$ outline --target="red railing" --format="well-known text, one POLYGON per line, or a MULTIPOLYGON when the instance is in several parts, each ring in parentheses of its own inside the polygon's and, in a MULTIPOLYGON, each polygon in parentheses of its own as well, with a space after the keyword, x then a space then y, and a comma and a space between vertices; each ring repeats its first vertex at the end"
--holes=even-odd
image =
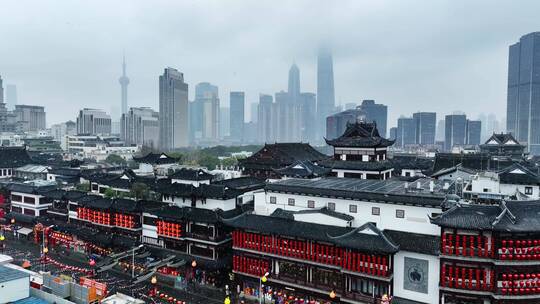
POLYGON ((501 247, 498 251, 499 255, 499 259, 504 260, 540 260, 540 240, 532 240, 501 240, 501 247))
POLYGON ((121 227, 124 228, 132 228, 136 227, 137 223, 136 219, 134 215, 129 215, 118 213, 111 213, 92 209, 83 207, 77 207, 77 217, 80 219, 90 221, 90 222, 104 225, 121 227))
POLYGON ((339 247, 307 241, 289 239, 240 231, 233 231, 233 246, 239 248, 243 248, 265 253, 315 262, 323 264, 341 267, 347 270, 385 277, 389 275, 389 266, 387 256, 369 255, 350 251, 339 247))
POLYGON ((475 257, 487 257, 485 258, 493 257, 494 253, 494 246, 493 241, 489 243, 489 239, 487 237, 479 235, 475 236, 469 235, 464 235, 447 233, 443 233, 441 240, 441 245, 442 253, 446 255, 464 256, 475 257))
POLYGON ((114 216, 115 222, 115 226, 126 228, 134 228, 136 224, 135 223, 135 217, 132 215, 128 215, 116 213, 114 216))
POLYGON ((502 279, 499 284, 501 293, 505 295, 521 295, 536 294, 540 294, 540 273, 512 274, 504 273, 502 275, 502 279))
POLYGON ((111 214, 107 212, 94 210, 89 208, 79 207, 77 210, 77 215, 79 219, 87 220, 94 223, 110 226, 112 225, 112 223, 111 218, 112 220, 111 214))
POLYGON ((442 287, 447 287, 451 288, 472 290, 485 291, 492 291, 494 284, 494 277, 492 272, 487 269, 470 267, 463 267, 447 265, 441 265, 441 276, 440 283, 442 287))
POLYGON ((158 220, 157 223, 157 234, 161 236, 171 237, 175 238, 179 238, 182 234, 182 228, 181 224, 162 220, 158 220))
POLYGON ((260 259, 234 255, 233 258, 233 270, 239 272, 254 275, 254 276, 261 277, 266 274, 269 270, 269 262, 265 260, 260 259))

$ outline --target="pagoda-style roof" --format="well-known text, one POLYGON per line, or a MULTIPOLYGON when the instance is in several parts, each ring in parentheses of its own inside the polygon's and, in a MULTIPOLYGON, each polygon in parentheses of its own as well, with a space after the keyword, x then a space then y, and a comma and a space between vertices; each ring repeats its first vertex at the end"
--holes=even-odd
POLYGON ((357 228, 343 227, 298 221, 280 216, 266 216, 244 213, 238 216, 228 219, 223 219, 223 222, 231 227, 264 233, 269 233, 281 236, 285 236, 330 243, 342 247, 368 252, 387 254, 393 254, 399 250, 399 246, 392 242, 387 236, 371 223, 367 223, 357 228))
POLYGON ((482 230, 517 233, 536 233, 540 232, 540 219, 538 215, 540 212, 540 201, 503 201, 498 205, 458 204, 452 208, 431 220, 433 224, 443 227, 472 230, 482 230))
POLYGON ((344 133, 338 138, 330 140, 325 138, 327 144, 336 147, 349 147, 366 148, 387 147, 394 144, 394 140, 391 140, 381 137, 377 129, 375 121, 371 123, 365 122, 357 122, 353 123, 347 123, 347 127, 344 133))
POLYGON ((332 171, 327 168, 322 167, 309 161, 305 161, 299 160, 288 166, 280 169, 275 169, 274 171, 279 174, 283 176, 293 177, 298 178, 312 178, 326 176, 332 171))
POLYGON ((172 157, 164 153, 148 153, 147 155, 140 157, 133 157, 133 160, 139 163, 144 163, 156 165, 167 164, 171 164, 177 162, 178 158, 172 157))
POLYGON ((498 145, 522 146, 513 136, 511 133, 495 133, 482 145, 493 145, 500 146, 498 145))
POLYGON ((307 161, 316 162, 328 158, 328 156, 318 151, 307 143, 277 143, 273 144, 267 144, 260 150, 251 156, 245 159, 239 160, 239 165, 247 169, 264 170, 279 169, 290 165, 298 161, 307 161))
POLYGON ((533 185, 540 185, 540 179, 538 175, 520 163, 516 163, 511 166, 504 169, 498 172, 499 179, 501 183, 506 184, 533 185))
POLYGON ((214 179, 214 175, 209 173, 202 169, 197 169, 183 168, 181 169, 176 171, 172 173, 169 177, 172 179, 184 180, 193 181, 201 181, 210 180, 214 179))

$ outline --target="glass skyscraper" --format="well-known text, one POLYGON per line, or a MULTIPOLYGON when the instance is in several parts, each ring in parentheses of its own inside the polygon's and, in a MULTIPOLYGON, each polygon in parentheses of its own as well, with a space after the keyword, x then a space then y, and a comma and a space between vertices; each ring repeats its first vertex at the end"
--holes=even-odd
POLYGON ((418 112, 413 114, 413 118, 415 122, 416 134, 416 144, 423 145, 435 145, 436 123, 436 112, 418 112))
POLYGON ((507 103, 507 131, 513 134, 518 141, 528 147, 530 153, 536 155, 540 155, 540 32, 533 32, 521 37, 519 42, 514 44, 509 47, 508 80, 507 103))
POLYGON ((466 144, 467 120, 466 115, 462 114, 454 114, 450 115, 445 115, 445 145, 444 147, 446 151, 451 151, 454 146, 462 146, 466 144))

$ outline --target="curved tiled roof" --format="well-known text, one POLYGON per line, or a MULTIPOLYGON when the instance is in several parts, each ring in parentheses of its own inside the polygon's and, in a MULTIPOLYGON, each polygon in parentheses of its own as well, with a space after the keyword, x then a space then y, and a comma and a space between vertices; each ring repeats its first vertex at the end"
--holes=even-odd
POLYGON ((229 219, 223 219, 224 223, 235 228, 257 231, 264 233, 268 233, 283 236, 293 237, 330 243, 343 247, 368 252, 388 254, 397 252, 399 247, 392 242, 381 232, 373 225, 369 223, 357 228, 349 228, 298 221, 282 217, 264 216, 244 213, 236 217, 229 219))
POLYGON ((336 147, 353 147, 364 148, 387 147, 394 144, 394 140, 389 140, 380 136, 375 123, 361 122, 357 122, 353 123, 347 123, 347 127, 344 133, 340 137, 330 140, 325 138, 326 144, 336 147))
POLYGON ((504 232, 525 233, 527 232, 536 233, 540 232, 540 201, 511 201, 505 202, 503 201, 498 205, 459 204, 436 217, 431 219, 431 223, 444 227, 474 230, 483 230, 504 232))

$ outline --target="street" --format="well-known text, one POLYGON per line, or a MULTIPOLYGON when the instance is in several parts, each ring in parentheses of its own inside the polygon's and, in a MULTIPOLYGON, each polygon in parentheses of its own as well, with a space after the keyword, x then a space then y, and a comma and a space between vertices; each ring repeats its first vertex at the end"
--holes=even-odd
MULTIPOLYGON (((184 290, 175 289, 169 286, 165 286, 158 281, 155 286, 148 280, 133 286, 130 274, 113 268, 112 269, 89 277, 99 282, 107 284, 107 291, 109 295, 118 292, 141 299, 148 303, 177 303, 202 304, 223 303, 224 297, 220 291, 200 286, 190 286, 184 290), (154 288, 160 291, 156 296, 149 296, 154 288), (159 297, 162 293, 163 297, 159 297)), ((48 272, 54 275, 66 275, 78 281, 80 277, 89 275, 83 271, 78 269, 90 269, 89 261, 85 255, 72 252, 60 247, 50 248, 47 254, 51 261, 43 262, 40 256, 40 249, 38 245, 31 241, 23 239, 14 239, 12 235, 5 239, 6 246, 3 253, 14 258, 13 264, 21 266, 25 260, 30 262, 28 269, 37 272, 43 271, 48 272)))

